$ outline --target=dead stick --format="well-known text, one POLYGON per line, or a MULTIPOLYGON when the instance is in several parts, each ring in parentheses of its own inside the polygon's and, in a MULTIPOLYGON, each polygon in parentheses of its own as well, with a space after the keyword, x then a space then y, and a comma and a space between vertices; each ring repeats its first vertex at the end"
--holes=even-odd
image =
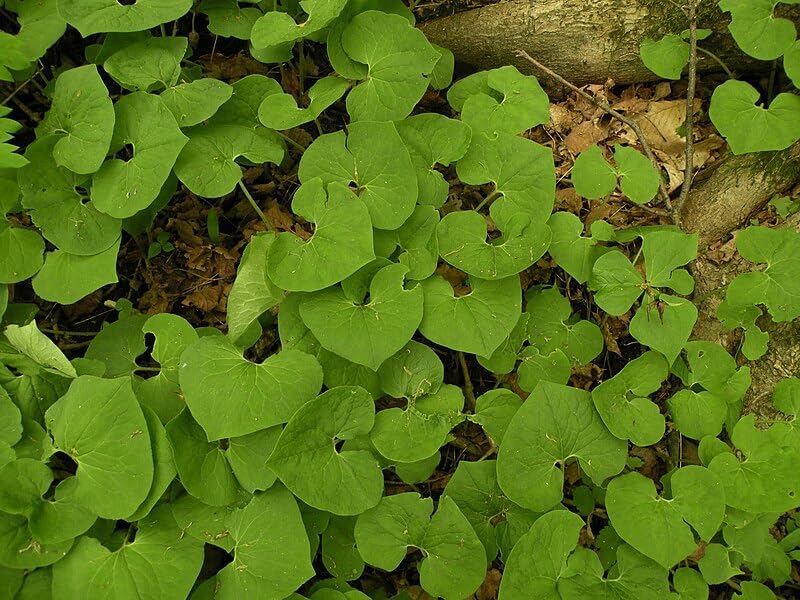
MULTIPOLYGON (((686 138, 685 149, 685 159, 684 178, 678 202, 679 210, 689 195, 693 180, 693 156, 694 152, 693 135, 693 126, 694 104, 696 88, 697 54, 697 16, 696 11, 699 0, 689 0, 687 9, 688 13, 690 36, 689 42, 690 48, 688 80, 686 103, 685 134, 686 138)), ((680 226, 680 222, 676 220, 676 225, 680 226)))
MULTIPOLYGON (((644 153, 660 174, 660 166, 648 143, 640 126, 636 121, 627 117, 609 106, 606 102, 599 100, 534 59, 524 50, 519 49, 515 51, 517 56, 526 60, 543 72, 553 78, 608 114, 631 128, 638 138, 644 153)), ((659 190, 662 201, 669 211, 675 221, 675 216, 668 190, 659 174, 659 190)))

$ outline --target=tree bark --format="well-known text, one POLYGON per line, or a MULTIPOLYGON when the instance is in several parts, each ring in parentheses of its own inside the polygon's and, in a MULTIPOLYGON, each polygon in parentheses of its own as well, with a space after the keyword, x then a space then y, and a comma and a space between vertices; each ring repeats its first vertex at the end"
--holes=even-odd
MULTIPOLYGON (((736 356, 741 340, 741 331, 727 331, 716 317, 717 306, 724 300, 728 284, 739 274, 753 270, 755 266, 735 253, 732 239, 720 248, 707 249, 709 245, 715 244, 746 223, 750 216, 762 208, 772 196, 800 182, 800 141, 783 152, 730 156, 693 190, 682 210, 684 230, 699 232, 703 249, 693 265, 696 287, 693 299, 698 309, 698 319, 693 334, 693 338, 718 342, 736 356)), ((765 355, 752 362, 738 356, 738 363, 751 367, 752 384, 744 399, 744 412, 765 420, 774 419, 778 414, 771 401, 773 388, 778 381, 788 376, 800 376, 800 320, 776 324, 766 315, 759 320, 759 326, 770 334, 769 345, 765 355)), ((784 226, 792 227, 800 234, 800 213, 792 216, 784 226)))
MULTIPOLYGON (((452 50, 458 61, 477 69, 489 69, 508 64, 514 65, 523 72, 532 73, 532 66, 513 53, 520 48, 575 84, 604 83, 609 77, 619 84, 657 80, 656 76, 645 67, 639 56, 639 42, 646 37, 657 39, 666 33, 678 33, 686 28, 686 18, 676 6, 665 0, 507 0, 423 23, 419 27, 431 41, 452 50)), ((702 3, 699 17, 700 26, 712 29, 715 33, 704 45, 715 53, 733 70, 741 72, 770 69, 771 63, 750 58, 739 51, 727 30, 728 20, 714 1, 702 3)), ((702 53, 698 61, 698 71, 703 72, 720 70, 719 64, 702 53)), ((544 77, 542 83, 551 95, 563 95, 563 88, 544 77)))
POLYGON ((719 162, 706 180, 697 182, 689 201, 679 209, 684 230, 699 233, 701 248, 706 247, 745 223, 749 216, 762 207, 773 195, 784 191, 800 179, 800 141, 782 152, 767 152, 729 157, 719 162))

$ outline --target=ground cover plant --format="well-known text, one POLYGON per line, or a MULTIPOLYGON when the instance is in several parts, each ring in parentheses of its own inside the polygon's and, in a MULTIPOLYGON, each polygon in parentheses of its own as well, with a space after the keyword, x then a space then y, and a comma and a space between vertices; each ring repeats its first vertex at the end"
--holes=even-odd
POLYGON ((800 205, 794 178, 772 187, 770 204, 743 214, 744 224, 719 245, 684 221, 697 170, 727 146, 735 157, 756 157, 764 173, 800 140, 800 39, 775 0, 718 2, 731 24, 723 35, 705 28, 698 1, 677 8, 685 18, 667 35, 638 35, 639 58, 658 80, 686 80, 684 87, 577 87, 521 49, 528 73, 510 65, 455 74, 455 56, 414 26, 425 7, 393 0, 200 0, 5 0, 0 3, 0 78, 6 91, 0 112, 0 599, 386 599, 505 600, 791 598, 800 595, 800 429, 800 370, 785 369, 750 408, 760 366, 778 348, 797 354, 800 337, 780 345, 800 316, 800 205), (755 61, 774 61, 769 82, 726 75, 703 88, 698 71, 698 44, 726 34, 755 61), (721 285, 709 317, 705 269, 710 250, 717 265, 736 259, 738 271, 721 285), (668 96, 676 123, 634 118, 668 96), (572 93, 566 102, 551 100, 542 85, 547 77, 572 93), (656 136, 675 138, 683 164, 674 163, 656 136), (704 334, 709 322, 736 341, 733 347, 704 334))

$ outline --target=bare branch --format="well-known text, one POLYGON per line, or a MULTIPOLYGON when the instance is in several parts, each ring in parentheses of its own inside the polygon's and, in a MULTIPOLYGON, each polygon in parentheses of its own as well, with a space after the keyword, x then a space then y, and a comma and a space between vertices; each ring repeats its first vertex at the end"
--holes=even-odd
POLYGON ((684 179, 678 203, 679 208, 687 200, 693 181, 693 168, 694 146, 693 139, 694 107, 697 73, 697 6, 700 0, 689 0, 688 6, 689 28, 690 35, 689 40, 690 49, 688 71, 688 83, 686 100, 685 135, 686 139, 685 146, 685 158, 684 179))
POLYGON ((519 57, 525 59, 542 72, 556 80, 622 123, 630 127, 636 135, 645 154, 659 173, 659 194, 662 201, 672 216, 673 221, 677 224, 679 218, 673 208, 669 193, 660 175, 660 166, 648 143, 638 122, 613 109, 607 102, 599 100, 582 89, 576 86, 561 76, 531 57, 528 53, 518 48, 514 53, 519 57))

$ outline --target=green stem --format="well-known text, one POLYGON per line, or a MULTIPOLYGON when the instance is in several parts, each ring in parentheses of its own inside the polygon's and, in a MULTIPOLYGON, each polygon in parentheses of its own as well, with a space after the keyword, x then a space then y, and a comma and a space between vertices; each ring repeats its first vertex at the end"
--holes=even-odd
POLYGON ((137 366, 134 371, 147 372, 161 372, 161 367, 149 367, 137 366))
POLYGON ((160 29, 161 37, 167 37, 167 35, 165 25, 166 24, 162 23, 159 25, 160 29))
POLYGON ((495 190, 489 195, 480 202, 480 204, 473 210, 478 211, 486 205, 493 201, 503 193, 498 190, 495 190))
POLYGON ((276 130, 276 133, 291 145, 302 153, 307 149, 307 148, 282 132, 276 130))
POLYGON ((240 189, 241 189, 246 198, 260 218, 265 224, 268 230, 274 232, 272 225, 267 218, 263 212, 255 201, 249 191, 244 184, 240 178, 238 185, 240 189))
POLYGON ((324 135, 324 131, 318 118, 314 118, 314 122, 319 133, 319 135, 324 135))
POLYGON ((733 73, 719 56, 710 51, 698 46, 697 51, 702 53, 715 60, 731 79, 736 79, 733 73))

